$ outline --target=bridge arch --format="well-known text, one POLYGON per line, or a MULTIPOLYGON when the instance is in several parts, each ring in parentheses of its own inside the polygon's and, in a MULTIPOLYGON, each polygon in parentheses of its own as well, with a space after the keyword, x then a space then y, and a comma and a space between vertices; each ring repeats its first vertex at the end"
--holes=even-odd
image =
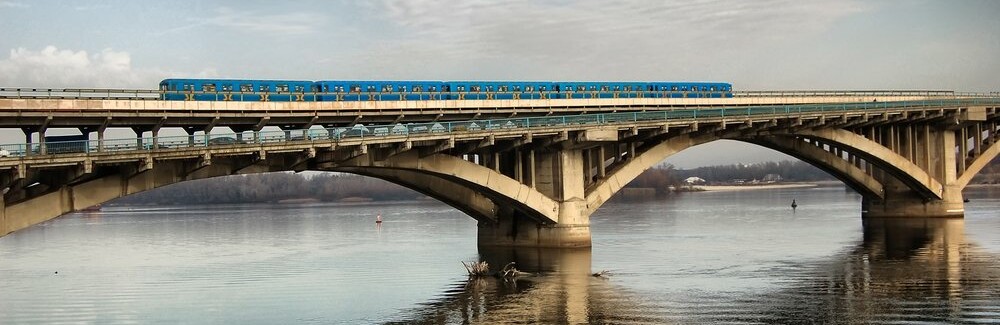
POLYGON ((607 177, 601 179, 590 187, 587 192, 587 213, 591 214, 616 193, 646 170, 675 154, 695 146, 723 139, 734 140, 759 145, 797 158, 826 172, 866 197, 875 198, 882 198, 884 194, 883 184, 857 167, 840 157, 799 140, 788 137, 772 135, 748 137, 736 137, 728 138, 711 135, 679 135, 660 141, 610 173, 607 177))

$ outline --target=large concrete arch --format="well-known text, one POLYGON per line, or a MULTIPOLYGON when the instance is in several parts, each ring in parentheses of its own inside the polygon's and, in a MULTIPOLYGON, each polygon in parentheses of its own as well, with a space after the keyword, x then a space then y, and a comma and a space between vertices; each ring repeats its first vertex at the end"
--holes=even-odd
POLYGON ((75 183, 68 183, 46 193, 15 202, 0 201, 0 235, 11 233, 71 212, 77 211, 121 197, 184 181, 208 178, 234 174, 241 166, 219 162, 194 168, 183 161, 173 161, 159 164, 153 169, 144 169, 127 167, 118 172, 97 175, 75 183))
POLYGON ((332 171, 343 172, 377 178, 406 187, 443 202, 465 213, 480 222, 497 222, 497 215, 501 210, 496 202, 479 191, 440 177, 416 171, 384 168, 367 168, 345 167, 333 169, 332 171))
POLYGON ((944 193, 945 189, 942 183, 935 179, 926 171, 904 157, 876 142, 854 133, 842 129, 829 128, 809 129, 799 130, 787 136, 798 136, 831 142, 839 145, 850 153, 863 158, 874 165, 887 172, 907 185, 913 190, 929 199, 938 200, 945 197, 944 193))
POLYGON ((963 171, 956 181, 957 188, 965 188, 971 181, 973 177, 977 174, 999 155, 1000 155, 1000 143, 996 142, 985 149, 972 163, 968 165, 965 171, 963 171))
POLYGON ((717 140, 718 137, 705 135, 692 137, 688 133, 666 139, 638 155, 610 173, 606 177, 599 180, 586 191, 586 210, 583 212, 589 216, 626 185, 637 177, 643 172, 672 155, 691 147, 717 140))
MULTIPOLYGON (((778 136, 757 136, 755 137, 729 139, 760 145, 795 157, 825 171, 865 196, 875 198, 881 198, 884 194, 883 185, 875 179, 847 161, 815 146, 807 145, 803 142, 790 137, 778 136)), ((587 193, 587 213, 592 213, 611 197, 643 172, 672 155, 691 147, 710 142, 724 139, 718 137, 707 135, 693 137, 686 135, 679 135, 665 140, 640 154, 634 159, 630 161, 593 185, 587 193)))
POLYGON ((495 200, 510 204, 516 205, 518 210, 527 214, 538 222, 549 224, 559 223, 559 206, 557 202, 535 189, 496 171, 454 156, 439 154, 421 157, 418 150, 410 150, 383 160, 377 160, 372 156, 368 155, 362 156, 337 164, 336 169, 350 168, 354 170, 384 168, 406 170, 432 175, 460 184, 465 187, 477 190, 495 200))
POLYGON ((883 185, 864 171, 841 157, 792 137, 760 137, 740 140, 775 150, 794 157, 810 164, 828 173, 866 197, 882 198, 885 194, 883 185))

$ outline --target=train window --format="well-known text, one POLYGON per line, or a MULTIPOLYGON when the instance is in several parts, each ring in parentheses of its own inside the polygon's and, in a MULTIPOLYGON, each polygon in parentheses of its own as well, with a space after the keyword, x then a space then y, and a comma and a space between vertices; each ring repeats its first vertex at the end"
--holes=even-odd
POLYGON ((538 90, 541 92, 547 91, 547 86, 540 86, 539 85, 538 90))
POLYGON ((460 92, 464 92, 465 90, 465 86, 457 86, 456 89, 456 91, 460 92))
POLYGON ((260 85, 258 89, 259 92, 268 92, 269 90, 269 86, 265 85, 260 85))
POLYGON ((525 86, 525 91, 529 92, 533 91, 533 86, 525 86))
POLYGON ((676 86, 672 86, 671 89, 671 91, 678 91, 678 87, 676 86))
POLYGON ((233 86, 231 85, 222 85, 222 91, 229 92, 233 91, 233 86))
POLYGON ((615 86, 614 87, 614 91, 619 91, 621 90, 621 86, 617 85, 615 86))
POLYGON ((513 86, 513 91, 518 92, 522 91, 521 90, 521 86, 517 85, 513 86))
POLYGON ((168 90, 168 85, 166 84, 161 84, 160 86, 160 90, 164 91, 168 90))
POLYGON ((590 87, 589 85, 589 90, 591 91, 595 91, 597 90, 597 86, 593 85, 591 85, 590 87))
POLYGON ((433 92, 437 91, 437 87, 435 86, 431 86, 427 89, 431 92, 433 92))
POLYGON ((710 86, 710 91, 715 91, 718 89, 714 86, 712 86, 711 88, 710 86))
POLYGON ((276 91, 281 92, 288 92, 289 90, 289 86, 286 84, 278 84, 280 85, 276 85, 276 91))
POLYGON ((577 91, 584 91, 586 90, 586 86, 580 85, 577 86, 577 91))
POLYGON ((486 86, 486 91, 488 92, 492 92, 494 91, 494 87, 492 86, 486 86))
POLYGON ((609 91, 610 89, 611 88, 607 85, 602 85, 601 87, 601 91, 609 91))
POLYGON ((168 90, 172 91, 176 91, 177 89, 176 90, 176 85, 174 84, 170 84, 169 87, 170 89, 168 90))
POLYGON ((398 92, 406 92, 408 89, 408 87, 406 86, 399 86, 397 89, 398 92))
POLYGON ((354 85, 350 85, 350 92, 361 92, 361 88, 360 85, 356 85, 356 84, 354 85))
POLYGON ((422 86, 416 86, 412 87, 412 92, 422 92, 423 90, 422 86))
POLYGON ((444 92, 451 92, 451 88, 450 85, 444 85, 441 87, 441 91, 444 92))
POLYGON ((215 84, 203 84, 202 87, 202 91, 207 92, 214 92, 216 91, 216 87, 215 84))
POLYGON ((253 90, 253 85, 251 84, 241 84, 240 87, 240 91, 243 92, 252 92, 253 90))
POLYGON ((376 91, 376 87, 374 85, 370 85, 368 86, 367 87, 367 92, 374 92, 376 91))
POLYGON ((294 91, 297 92, 304 92, 304 86, 299 85, 295 85, 297 86, 294 86, 294 91))
POLYGON ((481 91, 481 86, 477 85, 474 85, 470 86, 470 91, 475 92, 477 92, 481 91))
POLYGON ((392 85, 383 85, 381 88, 381 92, 391 92, 392 90, 392 85))
POLYGON ((501 87, 500 85, 498 90, 501 92, 508 92, 509 90, 509 86, 505 85, 502 85, 501 87))

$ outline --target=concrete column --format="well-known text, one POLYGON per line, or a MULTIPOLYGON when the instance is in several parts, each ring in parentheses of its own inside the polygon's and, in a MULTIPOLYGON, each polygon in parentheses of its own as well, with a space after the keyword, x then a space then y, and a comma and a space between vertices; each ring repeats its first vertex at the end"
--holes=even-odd
POLYGON ((974 156, 979 157, 982 152, 983 143, 982 138, 982 125, 977 123, 974 127, 974 137, 973 141, 974 145, 974 156))
POLYGON ((961 190, 956 184, 958 163, 956 159, 955 149, 959 131, 936 128, 932 130, 926 125, 922 133, 924 137, 922 147, 925 151, 920 153, 927 164, 926 170, 930 176, 943 185, 941 199, 933 198, 928 199, 913 191, 896 179, 891 177, 884 177, 879 179, 883 184, 885 192, 882 200, 870 198, 864 198, 862 204, 863 217, 867 218, 890 217, 898 218, 905 217, 962 217, 964 213, 964 206, 961 190))
POLYGON ((956 132, 956 136, 958 136, 959 143, 958 144, 959 150, 958 148, 957 167, 957 171, 962 171, 966 170, 966 163, 968 155, 968 137, 967 128, 962 128, 956 132))
POLYGON ((521 150, 515 150, 515 175, 514 173, 515 178, 519 183, 524 184, 524 167, 523 160, 524 158, 521 150))
POLYGON ((537 189, 557 203, 558 209, 556 224, 541 224, 524 216, 513 210, 502 210, 498 212, 498 221, 494 223, 480 223, 478 241, 481 246, 521 246, 544 247, 591 247, 591 240, 585 193, 585 183, 579 172, 583 169, 585 158, 582 149, 569 149, 555 152, 546 152, 538 155, 538 167, 532 175, 538 179, 537 189))
POLYGON ((605 165, 606 155, 605 146, 601 145, 598 150, 599 150, 598 154, 599 158, 598 165, 598 176, 603 180, 606 176, 606 169, 605 165))
POLYGON ((33 131, 30 131, 32 130, 26 128, 22 128, 22 130, 25 135, 25 150, 24 155, 27 156, 32 155, 32 137, 33 131))
POLYGON ((159 135, 158 137, 159 128, 156 128, 151 131, 152 141, 152 149, 157 150, 155 149, 159 149, 158 139, 159 135))
POLYGON ((530 184, 529 184, 531 188, 536 188, 536 159, 534 150, 529 150, 528 161, 528 172, 527 174, 530 179, 530 184))

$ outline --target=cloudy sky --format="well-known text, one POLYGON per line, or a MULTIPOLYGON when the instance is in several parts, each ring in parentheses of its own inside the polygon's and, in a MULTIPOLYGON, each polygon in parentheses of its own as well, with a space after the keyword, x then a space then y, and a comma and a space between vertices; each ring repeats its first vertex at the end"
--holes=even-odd
MULTIPOLYGON (((731 81, 737 90, 812 89, 951 89, 965 91, 1000 90, 1000 1, 853 1, 764 0, 750 1, 690 0, 686 1, 510 0, 228 1, 54 1, 0 0, 0 87, 93 87, 154 88, 161 78, 178 77, 332 79, 661 80, 731 81)), ((698 150, 682 153, 678 166, 730 161, 698 150)), ((765 150, 747 150, 739 157, 747 162, 775 157, 765 150)), ((738 147, 742 145, 719 143, 709 148, 738 147)))

